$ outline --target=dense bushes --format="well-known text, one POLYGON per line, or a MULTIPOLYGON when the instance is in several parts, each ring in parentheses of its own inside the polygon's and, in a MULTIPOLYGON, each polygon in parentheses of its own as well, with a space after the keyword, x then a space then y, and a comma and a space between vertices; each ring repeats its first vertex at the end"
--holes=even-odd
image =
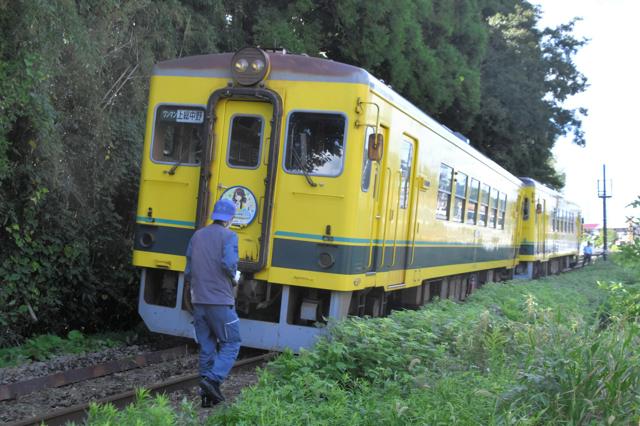
POLYGON ((36 332, 65 334, 72 328, 88 331, 130 326, 136 319, 137 276, 130 264, 131 242, 141 150, 144 132, 148 77, 153 64, 159 60, 194 52, 215 51, 216 23, 205 18, 207 8, 184 2, 58 1, 25 0, 0 4, 0 346, 15 343, 36 332))

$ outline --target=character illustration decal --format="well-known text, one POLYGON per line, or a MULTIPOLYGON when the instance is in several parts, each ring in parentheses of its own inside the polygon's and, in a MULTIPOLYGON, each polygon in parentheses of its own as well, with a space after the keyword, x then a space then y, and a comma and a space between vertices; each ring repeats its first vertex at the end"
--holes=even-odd
POLYGON ((248 188, 241 186, 236 186, 228 188, 222 195, 220 199, 224 198, 229 199, 234 202, 236 209, 236 213, 232 221, 232 226, 246 226, 252 223, 255 218, 257 211, 257 202, 255 196, 248 188))

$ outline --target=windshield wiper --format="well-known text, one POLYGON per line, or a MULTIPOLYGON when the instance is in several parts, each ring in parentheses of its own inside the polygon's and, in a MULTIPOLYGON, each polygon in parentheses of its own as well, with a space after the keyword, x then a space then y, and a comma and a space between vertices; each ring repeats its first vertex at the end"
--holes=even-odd
POLYGON ((293 147, 291 151, 303 174, 305 178, 309 185, 313 187, 317 187, 319 185, 313 181, 307 171, 306 171, 301 159, 293 147))

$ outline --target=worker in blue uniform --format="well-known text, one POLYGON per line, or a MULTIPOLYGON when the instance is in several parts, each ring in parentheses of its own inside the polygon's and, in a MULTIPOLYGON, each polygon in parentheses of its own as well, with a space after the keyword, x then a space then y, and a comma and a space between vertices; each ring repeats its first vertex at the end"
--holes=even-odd
POLYGON ((189 283, 196 336, 200 347, 199 360, 199 372, 202 378, 200 382, 203 407, 209 407, 223 401, 224 397, 220 389, 220 385, 228 375, 238 355, 241 340, 240 335, 239 320, 235 309, 234 286, 238 284, 235 279, 238 260, 238 237, 229 227, 235 213, 235 204, 229 199, 220 199, 214 206, 212 217, 213 223, 196 231, 189 242, 186 255, 185 281, 189 283))

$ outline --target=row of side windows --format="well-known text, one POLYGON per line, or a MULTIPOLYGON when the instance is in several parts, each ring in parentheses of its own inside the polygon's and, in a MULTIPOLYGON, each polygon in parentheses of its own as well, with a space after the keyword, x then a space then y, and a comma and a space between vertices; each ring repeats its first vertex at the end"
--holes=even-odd
POLYGON ((575 233, 576 225, 576 219, 575 214, 567 211, 555 209, 553 213, 552 220, 552 228, 553 232, 575 233))
POLYGON ((465 174, 441 163, 440 170, 436 215, 438 219, 500 229, 504 229, 505 225, 507 199, 506 193, 496 190, 474 178, 470 178, 465 174), (453 200, 453 209, 450 207, 453 200))

